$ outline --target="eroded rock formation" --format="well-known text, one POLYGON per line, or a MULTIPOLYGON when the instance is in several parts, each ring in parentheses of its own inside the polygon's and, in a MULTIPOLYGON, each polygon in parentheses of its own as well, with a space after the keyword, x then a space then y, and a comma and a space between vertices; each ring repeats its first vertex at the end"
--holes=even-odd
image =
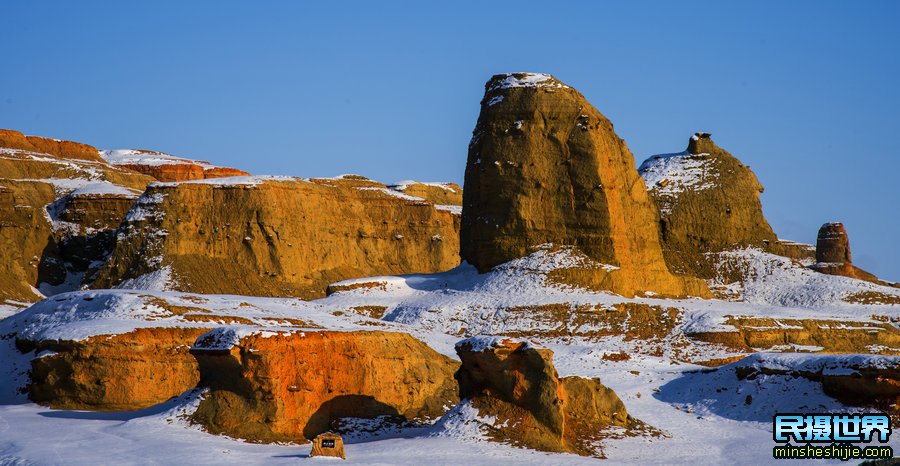
POLYGON ((153 184, 139 199, 123 223, 115 251, 97 281, 98 287, 110 287, 151 272, 163 272, 172 279, 161 286, 180 291, 270 296, 323 297, 328 283, 350 278, 389 274, 438 272, 458 266, 458 233, 459 216, 417 198, 410 198, 365 178, 339 179, 258 178, 238 177, 187 183, 153 184))
POLYGON ((216 332, 199 339, 193 351, 200 364, 202 384, 211 389, 192 418, 211 432, 262 442, 285 441, 305 442, 330 429, 334 421, 347 417, 368 418, 387 416, 400 420, 424 420, 436 418, 457 401, 456 384, 452 376, 459 363, 438 353, 408 334, 377 331, 308 331, 264 336, 257 333, 242 337, 224 336, 216 332), (222 346, 222 340, 233 341, 234 347, 222 346))
POLYGON ((40 288, 46 293, 75 289, 89 282, 92 275, 91 265, 100 262, 110 250, 115 229, 133 202, 152 178, 108 165, 97 155, 96 149, 80 143, 28 136, 9 130, 0 130, 0 247, 0 303, 8 299, 18 302, 33 302, 41 297, 33 290, 40 288))
POLYGON ((639 173, 644 179, 650 196, 659 208, 663 249, 667 262, 676 270, 708 278, 715 276, 715 267, 707 253, 746 247, 754 247, 781 254, 783 249, 790 249, 785 253, 793 256, 804 251, 787 242, 782 246, 764 216, 759 198, 764 189, 749 167, 715 144, 708 133, 696 133, 690 139, 685 152, 652 156, 639 166, 639 173))
POLYGON ((39 153, 48 154, 58 158, 75 159, 88 161, 101 162, 97 149, 92 146, 86 144, 70 141, 61 140, 36 136, 27 136, 18 131, 7 129, 0 129, 0 148, 14 149, 39 153))
POLYGON ((592 443, 602 436, 602 431, 611 426, 626 426, 630 420, 624 405, 617 395, 598 380, 578 377, 559 377, 552 362, 552 351, 501 337, 475 337, 459 342, 455 348, 463 363, 456 375, 459 385, 461 398, 470 400, 482 415, 496 417, 493 426, 488 426, 489 433, 494 439, 545 451, 570 452, 586 455, 596 454, 592 443))
POLYGON ((574 246, 605 267, 599 266, 567 278, 571 281, 628 295, 649 291, 668 296, 705 295, 705 285, 698 280, 671 274, 661 251, 656 211, 635 168, 632 154, 614 131, 612 124, 577 91, 548 75, 517 73, 493 76, 487 83, 480 114, 470 145, 465 177, 461 239, 461 257, 484 272, 499 264, 527 255, 539 245, 574 246))
POLYGON ((36 350, 39 354, 32 362, 29 398, 37 403, 57 409, 116 411, 141 409, 156 405, 195 387, 199 379, 198 363, 188 350, 195 339, 209 330, 201 328, 142 328, 125 334, 98 336, 79 341, 19 341, 18 346, 24 351, 36 350))
POLYGON ((128 169, 151 176, 159 181, 168 182, 174 182, 247 175, 249 173, 233 168, 216 166, 204 161, 188 159, 160 152, 143 150, 110 150, 101 152, 102 158, 112 165, 128 169))
POLYGON ((874 275, 853 265, 851 256, 848 236, 843 223, 824 223, 818 232, 816 247, 816 262, 811 268, 822 273, 844 276, 890 286, 896 286, 896 284, 884 282, 874 275))

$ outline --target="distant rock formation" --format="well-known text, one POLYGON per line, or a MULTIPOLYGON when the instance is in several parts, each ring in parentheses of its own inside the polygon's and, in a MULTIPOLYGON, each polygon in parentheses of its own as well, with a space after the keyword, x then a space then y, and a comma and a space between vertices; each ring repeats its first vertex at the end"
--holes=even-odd
POLYGON ((112 165, 136 171, 151 176, 159 181, 168 182, 175 182, 235 176, 244 176, 249 174, 243 171, 233 168, 215 166, 207 162, 183 158, 160 152, 141 150, 107 150, 99 152, 102 158, 112 165))
POLYGON ((453 373, 459 364, 407 334, 378 331, 306 331, 266 336, 252 335, 239 338, 233 348, 222 348, 215 333, 199 339, 193 350, 200 364, 201 381, 210 391, 192 417, 210 432, 260 442, 288 441, 303 442, 331 429, 333 422, 345 418, 372 418, 387 416, 397 421, 435 419, 458 400, 453 373))
POLYGON ((352 278, 390 274, 442 272, 458 265, 459 216, 421 199, 388 189, 385 185, 358 176, 335 179, 303 179, 288 177, 237 177, 181 183, 157 183, 149 187, 130 211, 120 229, 116 248, 96 282, 98 287, 152 288, 194 292, 311 298, 323 297, 329 283, 352 278))
POLYGON ((0 130, 0 306, 9 301, 29 303, 39 299, 38 289, 49 294, 76 289, 90 282, 97 265, 109 253, 115 236, 114 232, 125 213, 152 178, 127 170, 107 165, 97 154, 96 149, 85 144, 24 135, 13 130, 0 130))
POLYGON ((475 337, 459 342, 455 348, 463 363, 456 375, 459 385, 461 398, 470 400, 475 408, 484 416, 494 417, 496 421, 488 428, 490 436, 497 440, 545 451, 569 452, 585 455, 596 455, 594 443, 605 428, 613 426, 626 427, 630 420, 624 405, 614 391, 604 386, 599 380, 576 377, 559 378, 552 361, 552 351, 501 337, 475 337))
POLYGON ((35 136, 27 136, 18 131, 7 129, 0 129, 0 148, 4 148, 21 150, 51 155, 58 158, 83 160, 86 161, 101 162, 97 149, 92 146, 86 144, 75 142, 35 136))
POLYGON ((413 181, 402 181, 388 186, 389 188, 408 195, 422 198, 437 205, 454 206, 462 206, 462 188, 454 183, 428 183, 413 181))
POLYGON ((667 261, 675 270, 712 279, 716 268, 710 264, 707 253, 751 246, 777 253, 782 249, 797 249, 792 255, 805 252, 787 242, 782 246, 764 216, 759 198, 764 189, 753 172, 736 158, 715 144, 708 133, 698 132, 691 137, 685 152, 652 156, 643 162, 638 169, 646 184, 649 194, 659 209, 663 249, 667 261))
POLYGON ((816 247, 816 263, 812 265, 812 269, 822 273, 844 276, 895 287, 896 284, 884 282, 874 275, 853 265, 851 256, 848 236, 843 223, 824 223, 818 231, 816 247))
POLYGON ((655 209, 635 168, 632 154, 613 130, 613 125, 578 92, 549 75, 524 73, 496 75, 487 82, 480 115, 470 143, 465 177, 461 239, 461 257, 484 272, 499 264, 525 256, 541 245, 574 246, 601 265, 565 278, 569 283, 609 290, 627 296, 648 292, 670 296, 707 295, 705 284, 698 280, 671 274, 662 255, 655 209))

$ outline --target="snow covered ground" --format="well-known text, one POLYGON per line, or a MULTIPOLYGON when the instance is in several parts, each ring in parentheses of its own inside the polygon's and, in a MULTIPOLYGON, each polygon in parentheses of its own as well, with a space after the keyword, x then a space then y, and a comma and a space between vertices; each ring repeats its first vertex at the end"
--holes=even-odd
MULTIPOLYGON (((202 307, 217 316, 239 316, 253 323, 231 326, 243 332, 300 331, 305 327, 280 323, 279 318, 301 319, 311 326, 346 330, 376 328, 409 332, 443 353, 454 357, 454 344, 466 336, 507 334, 530 330, 529 337, 554 351, 554 362, 561 376, 576 375, 599 378, 619 395, 631 415, 662 431, 663 436, 611 437, 602 442, 608 460, 532 451, 486 441, 473 409, 462 403, 432 426, 384 433, 378 436, 347 439, 347 464, 541 464, 772 464, 771 416, 777 412, 844 412, 850 409, 824 394, 819 383, 786 375, 762 375, 753 379, 738 380, 732 364, 712 370, 673 358, 675 345, 686 330, 734 331, 727 322, 730 315, 877 322, 872 315, 900 318, 900 306, 850 303, 843 299, 861 290, 897 295, 899 290, 850 279, 819 274, 784 259, 753 250, 735 251, 747 268, 749 280, 735 288, 741 301, 629 298, 545 284, 545 273, 555 268, 577 265, 584 259, 562 250, 545 249, 481 275, 466 264, 443 274, 378 277, 340 282, 344 290, 317 301, 126 290, 77 292, 55 296, 0 323, 0 464, 289 464, 332 461, 308 457, 310 445, 260 445, 208 434, 182 419, 196 404, 198 394, 190 392, 162 405, 136 412, 110 413, 53 410, 30 403, 17 389, 27 382, 28 361, 36 354, 20 354, 13 346, 13 333, 33 338, 81 339, 93 335, 127 332, 139 326, 197 326, 155 304, 161 299, 175 305, 202 307), (615 334, 594 338, 574 336, 540 337, 541 332, 554 329, 554 324, 510 308, 559 304, 615 308, 620 303, 638 303, 678 309, 682 316, 669 337, 658 338, 659 352, 640 347, 644 342, 615 334), (380 321, 349 311, 357 305, 384 306, 385 315, 380 321)), ((899 365, 898 357, 800 355, 758 357, 743 364, 761 364, 842 371, 848 361, 879 365, 899 365)), ((736 354, 724 348, 697 342, 691 348, 708 359, 736 354)), ((900 435, 888 444, 900 449, 900 435)))

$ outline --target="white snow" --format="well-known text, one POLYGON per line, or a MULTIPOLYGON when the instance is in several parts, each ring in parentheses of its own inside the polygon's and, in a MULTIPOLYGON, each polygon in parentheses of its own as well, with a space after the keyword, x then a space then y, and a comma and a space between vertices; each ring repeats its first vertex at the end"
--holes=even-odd
POLYGON ((664 201, 660 209, 664 215, 669 213, 677 200, 677 194, 686 191, 699 191, 716 187, 719 176, 718 172, 710 161, 706 154, 691 154, 687 151, 678 153, 656 155, 649 158, 642 163, 638 169, 649 191, 654 191, 664 196, 664 201))
POLYGON ((399 191, 404 191, 412 185, 416 184, 430 186, 440 188, 454 193, 457 192, 457 189, 453 187, 451 183, 441 182, 425 182, 413 180, 402 180, 395 183, 388 185, 387 184, 388 188, 399 191))
POLYGON ((520 72, 521 73, 510 73, 502 74, 503 78, 495 81, 491 87, 486 91, 489 93, 497 90, 515 88, 570 88, 558 81, 549 74, 520 72))
POLYGON ((99 151, 100 156, 108 163, 112 165, 137 165, 152 166, 175 165, 198 165, 206 169, 218 167, 207 162, 203 161, 184 158, 165 153, 153 151, 130 149, 124 149, 120 150, 103 150, 99 151))
POLYGON ((255 176, 238 176, 202 179, 176 182, 153 182, 150 186, 172 187, 181 184, 198 184, 211 185, 217 187, 250 186, 256 186, 270 181, 279 182, 308 182, 307 179, 292 176, 272 175, 257 175, 255 176))

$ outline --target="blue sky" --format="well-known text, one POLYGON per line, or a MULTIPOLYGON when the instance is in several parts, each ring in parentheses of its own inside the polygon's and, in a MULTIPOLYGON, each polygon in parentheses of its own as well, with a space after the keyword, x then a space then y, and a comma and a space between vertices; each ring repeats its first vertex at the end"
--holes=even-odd
POLYGON ((356 172, 384 182, 406 179, 462 181, 468 142, 477 117, 484 83, 493 73, 515 71, 548 72, 580 90, 616 127, 639 161, 652 154, 682 150, 693 131, 710 131, 718 144, 751 166, 767 189, 762 198, 767 217, 780 237, 812 243, 821 223, 840 220, 848 227, 855 264, 890 280, 900 280, 900 190, 898 186, 900 166, 900 2, 566 2, 357 2, 8 2, 4 2, 3 69, 0 73, 0 126, 28 133, 80 141, 102 148, 147 148, 232 166, 258 174, 319 176, 356 172))

